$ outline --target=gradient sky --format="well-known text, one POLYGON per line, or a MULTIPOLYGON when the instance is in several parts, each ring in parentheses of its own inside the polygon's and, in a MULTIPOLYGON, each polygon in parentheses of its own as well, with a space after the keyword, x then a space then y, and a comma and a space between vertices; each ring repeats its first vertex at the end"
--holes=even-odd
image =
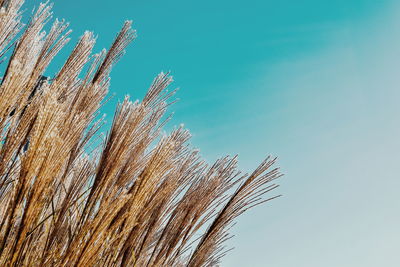
MULTIPOLYGON (((181 99, 172 109, 175 113, 172 125, 183 123, 193 134, 192 145, 200 148, 205 158, 210 161, 224 155, 239 153, 241 170, 250 171, 268 154, 276 155, 285 175, 277 192, 284 197, 249 212, 240 218, 233 231, 237 236, 228 243, 236 248, 223 259, 222 266, 281 267, 400 267, 400 214, 400 166, 399 162, 400 148, 400 3, 395 1, 375 0, 249 0, 245 1, 223 0, 184 1, 138 0, 58 0, 54 7, 55 16, 71 22, 74 41, 86 30, 92 30, 99 36, 96 51, 108 46, 125 19, 132 19, 139 36, 129 48, 126 55, 113 70, 111 91, 117 95, 104 109, 110 119, 116 102, 128 93, 134 99, 142 97, 153 78, 160 71, 171 71, 175 81, 173 87, 180 87, 177 97, 181 99)), ((62 64, 72 44, 57 58, 55 68, 62 64)), ((25 6, 30 10, 31 3, 25 6)))

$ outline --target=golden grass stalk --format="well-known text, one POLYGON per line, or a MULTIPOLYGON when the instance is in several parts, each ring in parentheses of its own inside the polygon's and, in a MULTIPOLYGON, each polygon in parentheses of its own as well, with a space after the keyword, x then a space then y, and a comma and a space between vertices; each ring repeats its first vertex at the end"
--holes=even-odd
POLYGON ((126 47, 135 37, 130 20, 126 22, 109 50, 92 55, 95 39, 93 33, 85 32, 58 73, 50 79, 43 76, 53 58, 69 40, 68 23, 56 20, 47 35, 42 29, 52 16, 50 4, 41 4, 23 31, 20 10, 23 0, 0 0, 0 57, 7 65, 0 83, 0 266, 215 266, 226 253, 224 242, 231 237, 228 231, 236 217, 248 209, 273 198, 264 198, 263 195, 277 187, 272 181, 280 176, 278 169, 272 169, 275 159, 267 158, 251 175, 243 175, 237 169, 237 157, 223 157, 210 166, 202 160, 197 150, 188 145, 190 133, 180 126, 167 135, 162 133, 162 128, 169 119, 164 119, 173 93, 166 90, 172 79, 168 74, 161 73, 155 78, 142 102, 131 102, 128 97, 117 107, 111 128, 103 142, 92 153, 89 148, 103 123, 102 119, 96 119, 108 90, 110 70, 124 53, 126 47), (11 57, 4 61, 7 54, 11 57))

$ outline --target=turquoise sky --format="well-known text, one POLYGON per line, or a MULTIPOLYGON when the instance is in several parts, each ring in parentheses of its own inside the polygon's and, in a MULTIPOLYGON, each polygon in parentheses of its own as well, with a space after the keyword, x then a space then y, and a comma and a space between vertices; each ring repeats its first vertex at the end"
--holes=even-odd
MULTIPOLYGON (((224 258, 222 266, 297 267, 400 267, 400 217, 399 213, 400 159, 400 2, 386 0, 249 0, 245 1, 227 0, 180 1, 142 0, 58 0, 54 7, 55 16, 71 22, 75 40, 87 29, 99 35, 97 49, 108 47, 125 19, 132 19, 139 35, 121 61, 113 70, 111 91, 117 95, 103 110, 111 117, 116 100, 129 93, 133 98, 141 98, 155 75, 161 71, 171 71, 175 79, 174 87, 179 87, 178 97, 182 100, 171 108, 175 113, 172 124, 184 123, 193 133, 192 145, 200 148, 205 158, 210 161, 226 154, 239 153, 241 168, 247 171, 254 167, 268 154, 276 155, 285 175, 277 192, 285 196, 267 205, 255 209, 240 218, 234 229, 236 237, 228 244, 236 248, 224 258)), ((55 65, 63 63, 66 53, 59 55, 55 65)), ((65 51, 71 51, 72 42, 65 51)))

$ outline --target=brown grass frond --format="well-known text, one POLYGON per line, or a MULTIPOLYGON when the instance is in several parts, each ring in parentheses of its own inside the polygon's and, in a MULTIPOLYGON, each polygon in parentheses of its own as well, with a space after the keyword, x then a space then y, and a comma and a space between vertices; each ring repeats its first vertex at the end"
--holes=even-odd
POLYGON ((99 131, 104 122, 98 115, 108 91, 111 69, 123 55, 127 46, 136 36, 130 21, 126 21, 108 51, 92 54, 96 39, 92 32, 84 32, 63 65, 54 77, 46 77, 45 72, 52 60, 69 41, 70 30, 64 21, 55 20, 47 35, 43 29, 52 17, 51 4, 40 4, 23 31, 20 10, 23 0, 0 0, 0 61, 10 54, 0 86, 0 266, 215 266, 227 252, 224 244, 230 237, 229 230, 236 218, 248 209, 275 198, 263 196, 278 186, 272 182, 280 176, 279 170, 272 167, 276 159, 267 158, 251 175, 242 175, 237 167, 237 157, 224 157, 209 165, 201 157, 198 151, 189 145, 190 133, 182 127, 175 128, 169 135, 162 131, 170 117, 166 111, 173 102, 176 90, 168 91, 173 78, 167 73, 161 73, 154 79, 142 101, 132 101, 127 97, 117 106, 110 130, 98 145, 99 131))

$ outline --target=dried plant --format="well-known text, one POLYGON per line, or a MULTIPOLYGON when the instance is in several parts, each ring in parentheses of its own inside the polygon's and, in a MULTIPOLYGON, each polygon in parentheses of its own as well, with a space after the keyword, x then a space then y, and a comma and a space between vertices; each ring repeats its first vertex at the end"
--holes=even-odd
POLYGON ((110 131, 95 149, 90 149, 95 143, 104 120, 97 117, 108 90, 110 70, 123 54, 126 46, 136 37, 129 20, 125 23, 108 52, 91 55, 95 40, 93 33, 85 32, 58 73, 50 79, 43 76, 52 59, 69 40, 68 24, 63 21, 55 21, 47 34, 42 29, 51 18, 51 4, 40 4, 27 26, 22 24, 20 10, 23 0, 0 0, 0 59, 7 64, 0 86, 0 266, 215 266, 226 252, 224 242, 231 237, 228 231, 236 217, 248 209, 273 198, 263 198, 264 194, 278 187, 271 182, 280 176, 278 169, 272 167, 276 159, 267 158, 251 175, 241 174, 237 169, 237 157, 223 157, 210 166, 200 158, 198 151, 188 146, 189 132, 180 126, 167 136, 161 131, 168 119, 166 111, 175 92, 166 90, 172 79, 169 75, 161 73, 156 77, 142 102, 131 102, 128 97, 117 107, 110 131), (8 61, 4 60, 10 54, 8 61))

